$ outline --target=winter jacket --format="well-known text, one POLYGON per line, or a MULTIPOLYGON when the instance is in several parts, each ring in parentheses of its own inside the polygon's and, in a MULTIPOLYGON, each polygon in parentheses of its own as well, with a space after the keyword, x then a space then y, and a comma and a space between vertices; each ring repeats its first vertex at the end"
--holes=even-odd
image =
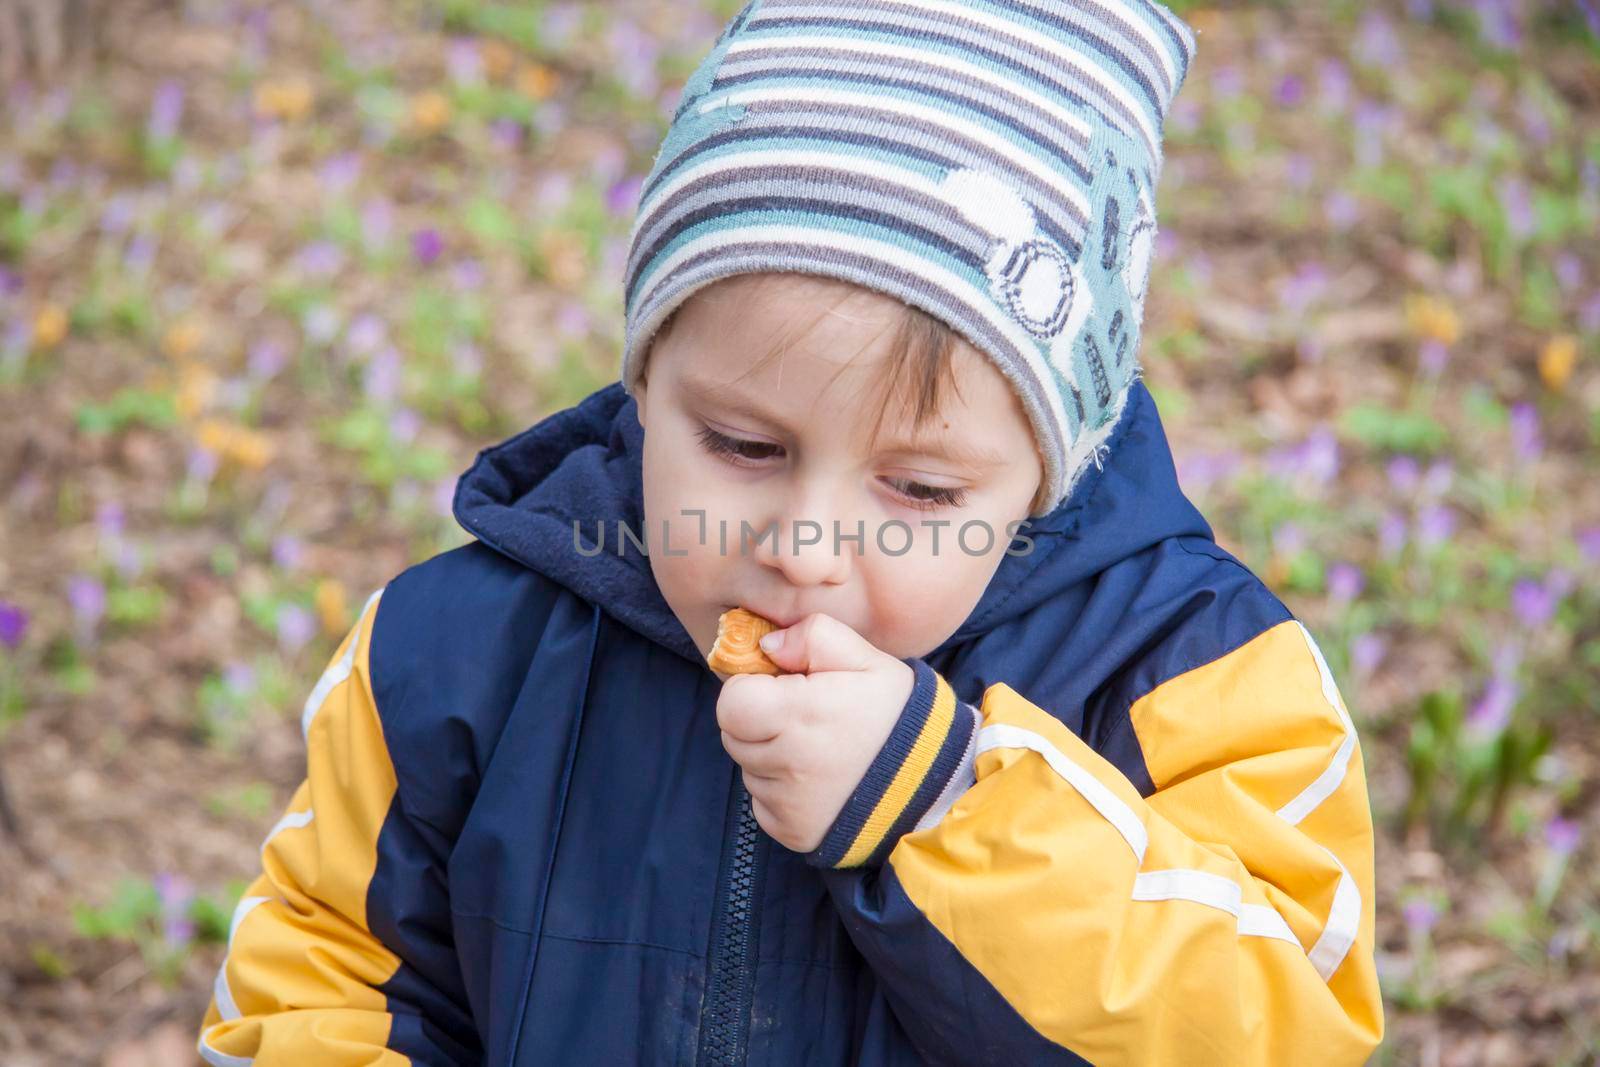
POLYGON ((476 540, 407 569, 372 595, 303 707, 308 774, 261 847, 261 870, 237 907, 197 1047, 215 1065, 544 1064, 1359 1064, 1379 1042, 1384 1022, 1374 963, 1373 833, 1360 747, 1346 706, 1312 635, 1244 565, 1217 545, 1206 521, 1180 491, 1154 400, 1137 381, 1106 460, 1058 510, 1022 530, 1033 547, 1006 556, 965 624, 924 659, 899 722, 816 853, 799 855, 761 831, 715 721, 719 682, 665 601, 632 540, 593 556, 575 551, 574 521, 642 530, 641 430, 633 400, 615 383, 479 455, 456 489, 455 515, 476 540))

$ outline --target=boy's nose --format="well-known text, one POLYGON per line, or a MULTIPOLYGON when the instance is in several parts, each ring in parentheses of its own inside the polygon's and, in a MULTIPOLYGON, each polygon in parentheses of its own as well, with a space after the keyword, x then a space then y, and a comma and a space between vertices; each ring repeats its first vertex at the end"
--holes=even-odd
POLYGON ((839 517, 839 510, 809 506, 793 507, 776 520, 778 535, 763 540, 758 551, 761 562, 779 571, 792 586, 842 585, 849 577, 858 548, 854 538, 857 522, 839 517), (837 522, 839 538, 834 537, 837 522))

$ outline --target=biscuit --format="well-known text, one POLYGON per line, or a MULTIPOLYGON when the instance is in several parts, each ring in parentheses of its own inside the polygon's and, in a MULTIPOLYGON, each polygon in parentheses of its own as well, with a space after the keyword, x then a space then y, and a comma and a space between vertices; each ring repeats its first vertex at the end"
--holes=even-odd
POLYGON ((719 618, 717 636, 707 660, 713 670, 726 674, 758 673, 776 675, 784 672, 759 648, 759 641, 766 634, 780 628, 766 619, 740 607, 723 613, 719 618))

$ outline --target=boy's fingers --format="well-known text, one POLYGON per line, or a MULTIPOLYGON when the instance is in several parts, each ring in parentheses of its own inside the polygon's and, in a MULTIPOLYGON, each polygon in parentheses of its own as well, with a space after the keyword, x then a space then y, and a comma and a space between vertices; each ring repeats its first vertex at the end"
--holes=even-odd
POLYGON ((775 778, 780 774, 780 769, 776 764, 774 746, 764 742, 752 742, 742 741, 732 736, 726 731, 722 731, 721 736, 724 749, 746 774, 763 781, 775 778))
POLYGON ((786 718, 783 708, 784 699, 773 677, 762 675, 735 675, 725 683, 717 701, 717 718, 720 729, 740 741, 755 743, 770 740, 778 735, 786 718))
POLYGON ((779 667, 795 673, 810 674, 823 671, 861 671, 870 668, 881 652, 847 624, 832 616, 822 613, 813 613, 782 632, 782 641, 778 648, 767 650, 767 654, 779 667))

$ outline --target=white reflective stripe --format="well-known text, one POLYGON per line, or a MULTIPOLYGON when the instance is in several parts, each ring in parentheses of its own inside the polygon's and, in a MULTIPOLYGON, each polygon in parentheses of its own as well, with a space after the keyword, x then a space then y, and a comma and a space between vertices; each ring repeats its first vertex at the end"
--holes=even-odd
MULTIPOLYGON (((213 996, 222 1021, 230 1021, 240 1018, 241 1014, 226 982, 226 969, 234 938, 243 919, 258 906, 273 898, 262 896, 242 897, 231 916, 228 938, 228 951, 218 969, 213 985, 213 996)), ((215 1067, 251 1067, 252 1058, 234 1056, 223 1053, 210 1046, 206 1039, 208 1031, 202 1031, 195 1049, 205 1061, 215 1067)))
POLYGON ((237 930, 244 918, 256 907, 272 899, 271 897, 259 896, 243 897, 236 906, 230 923, 229 938, 229 946, 230 950, 237 930))
POLYGON ((980 713, 972 705, 957 701, 958 710, 963 709, 974 718, 973 729, 960 762, 934 803, 915 825, 913 833, 938 824, 957 799, 975 783, 974 761, 976 741, 982 721, 980 713))
POLYGON ((213 1048, 207 1043, 205 1034, 202 1034, 197 1047, 197 1051, 202 1058, 213 1067, 253 1067, 253 1058, 235 1056, 223 1053, 213 1048))
MULTIPOLYGON (((1265 936, 1301 945, 1281 915, 1270 907, 1242 903, 1243 888, 1231 880, 1205 872, 1180 868, 1135 874, 1133 900, 1187 899, 1234 913, 1240 935, 1265 936)), ((1088 771, 1074 763, 1041 734, 1007 724, 994 724, 981 729, 976 749, 979 754, 994 748, 1024 748, 1035 752, 1121 833, 1142 864, 1148 831, 1131 808, 1088 771)), ((1319 844, 1341 873, 1327 923, 1307 957, 1326 982, 1345 959, 1358 934, 1361 909, 1360 891, 1339 858, 1319 844)), ((1349 721, 1335 690, 1332 702, 1344 721, 1349 721)), ((1326 694, 1329 676, 1324 674, 1326 694)))
POLYGON ((1342 963, 1358 937, 1362 903, 1359 890, 1346 868, 1332 852, 1324 848, 1327 854, 1340 869, 1340 877, 1326 926, 1309 954, 1312 963, 1325 980, 1329 979, 1342 963))
POLYGON ((1212 873, 1189 869, 1166 869, 1141 873, 1136 876, 1132 899, 1145 901, 1186 900, 1226 911, 1237 918, 1237 931, 1240 935, 1272 937, 1302 947, 1280 914, 1270 907, 1243 903, 1241 886, 1231 879, 1212 873))
POLYGON ((311 823, 314 817, 314 810, 308 809, 302 812, 290 812, 281 817, 264 838, 261 848, 265 849, 268 843, 280 832, 286 829, 303 827, 311 823))
POLYGON ((1323 695, 1339 717, 1344 730, 1344 737, 1331 762, 1316 779, 1291 801, 1276 812, 1292 825, 1297 825, 1339 787, 1346 775, 1348 765, 1356 744, 1355 729, 1326 662, 1311 634, 1299 620, 1294 620, 1306 642, 1319 671, 1323 695))
POLYGON ((241 1014, 231 994, 231 990, 226 980, 224 969, 219 967, 213 983, 213 993, 219 1013, 224 1021, 229 1021, 240 1018, 241 1014))
POLYGON ((1133 809, 1090 773, 1070 760, 1046 738, 1036 732, 1007 724, 993 724, 980 730, 976 751, 978 755, 995 748, 1024 748, 1038 753, 1057 774, 1071 785, 1120 833, 1134 853, 1138 863, 1142 864, 1148 841, 1146 828, 1133 809))
POLYGON ((308 741, 310 725, 317 711, 326 700, 333 689, 347 679, 353 668, 355 652, 360 639, 359 624, 384 591, 380 588, 368 598, 359 616, 356 631, 351 634, 349 643, 343 655, 326 669, 306 701, 302 713, 302 735, 308 741))

